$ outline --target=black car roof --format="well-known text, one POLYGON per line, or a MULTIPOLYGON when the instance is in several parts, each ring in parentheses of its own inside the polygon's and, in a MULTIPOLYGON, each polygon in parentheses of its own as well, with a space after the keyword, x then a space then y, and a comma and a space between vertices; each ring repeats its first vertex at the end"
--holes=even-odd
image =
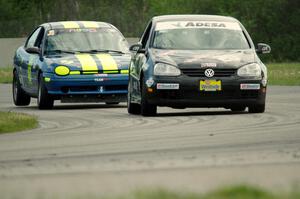
POLYGON ((94 28, 109 27, 114 28, 114 26, 110 24, 105 22, 89 21, 60 21, 56 22, 50 22, 42 24, 40 25, 42 26, 49 29, 55 29, 72 28, 77 28, 75 27, 84 28, 94 28))
POLYGON ((218 21, 227 22, 238 22, 238 20, 232 17, 215 15, 163 15, 161 16, 156 16, 152 18, 152 20, 155 24, 157 22, 170 21, 187 20, 195 21, 196 20, 218 21))

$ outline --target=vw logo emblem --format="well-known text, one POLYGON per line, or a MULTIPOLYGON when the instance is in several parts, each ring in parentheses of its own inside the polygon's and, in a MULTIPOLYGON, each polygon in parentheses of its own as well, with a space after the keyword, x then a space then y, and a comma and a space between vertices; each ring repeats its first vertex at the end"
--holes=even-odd
POLYGON ((214 70, 212 69, 206 69, 204 73, 206 77, 213 77, 214 75, 214 70))

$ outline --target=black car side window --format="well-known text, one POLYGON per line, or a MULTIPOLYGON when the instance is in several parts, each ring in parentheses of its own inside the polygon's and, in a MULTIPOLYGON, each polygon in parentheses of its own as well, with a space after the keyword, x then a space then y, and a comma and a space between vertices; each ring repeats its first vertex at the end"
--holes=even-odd
POLYGON ((31 34, 27 40, 26 45, 25 43, 25 48, 36 47, 40 47, 36 45, 39 45, 37 41, 38 41, 38 38, 42 29, 42 27, 37 28, 32 34, 31 34))

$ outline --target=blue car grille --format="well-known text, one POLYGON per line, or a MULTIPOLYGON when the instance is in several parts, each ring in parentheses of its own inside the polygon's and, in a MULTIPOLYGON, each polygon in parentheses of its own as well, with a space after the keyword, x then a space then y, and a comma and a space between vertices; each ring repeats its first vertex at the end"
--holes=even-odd
POLYGON ((127 85, 108 85, 104 86, 101 86, 101 89, 100 86, 65 86, 61 88, 61 90, 63 93, 74 92, 93 92, 101 90, 106 91, 124 90, 128 91, 127 90, 127 85))

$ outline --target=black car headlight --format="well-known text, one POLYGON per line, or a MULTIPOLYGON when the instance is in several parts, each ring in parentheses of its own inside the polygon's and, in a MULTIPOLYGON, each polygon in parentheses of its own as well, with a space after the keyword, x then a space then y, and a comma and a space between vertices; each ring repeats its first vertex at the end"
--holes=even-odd
POLYGON ((168 64, 162 63, 157 63, 156 65, 155 63, 154 70, 154 75, 159 76, 179 76, 181 73, 180 69, 179 69, 176 67, 168 64))
POLYGON ((239 68, 237 72, 238 76, 245 77, 261 77, 261 73, 262 71, 260 66, 258 65, 260 64, 254 63, 250 63, 252 64, 248 64, 240 68, 239 68))

